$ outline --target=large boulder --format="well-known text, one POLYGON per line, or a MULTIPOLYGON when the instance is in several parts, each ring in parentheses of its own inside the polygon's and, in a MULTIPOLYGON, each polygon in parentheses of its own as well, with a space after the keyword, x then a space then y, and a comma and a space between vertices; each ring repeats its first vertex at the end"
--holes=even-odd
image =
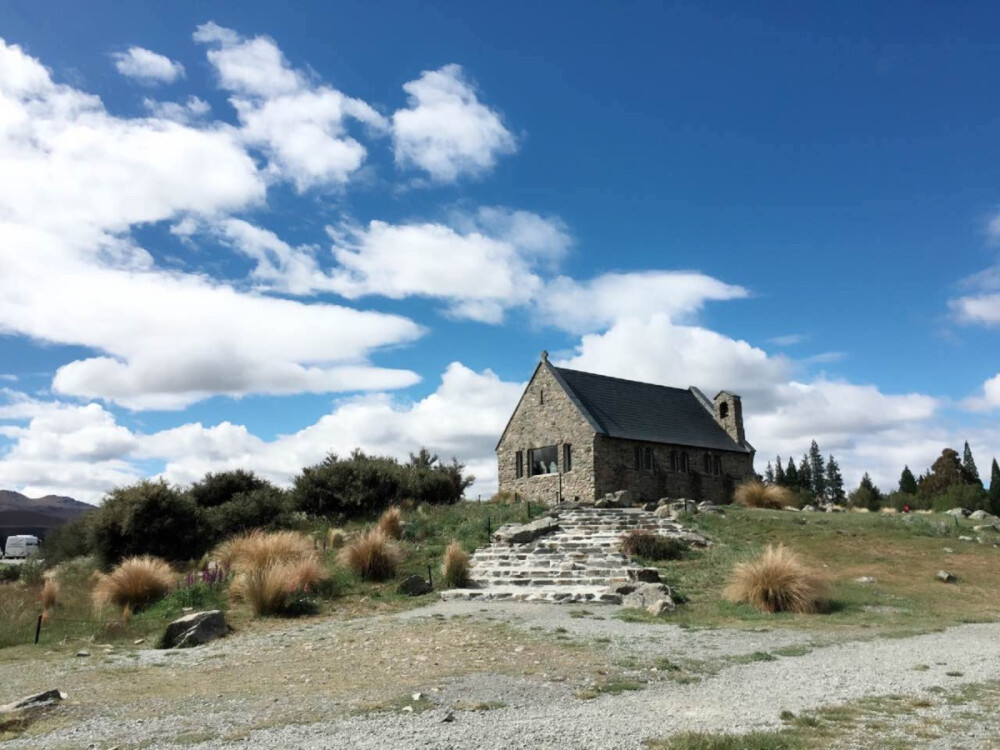
POLYGON ((528 543, 539 537, 555 532, 559 527, 558 519, 550 517, 542 517, 523 525, 511 525, 503 526, 494 533, 494 540, 501 543, 514 544, 528 543))
POLYGON ((668 505, 659 506, 654 512, 654 515, 659 518, 670 519, 674 518, 676 512, 668 505))
POLYGON ((973 512, 967 517, 971 520, 987 520, 992 522, 997 520, 996 516, 993 515, 984 510, 977 510, 973 512))
POLYGON ((612 498, 616 507, 631 507, 634 501, 633 494, 628 490, 619 490, 613 493, 612 498))
POLYGON ((187 648, 205 644, 228 634, 229 627, 221 610, 211 610, 192 613, 176 620, 168 625, 160 642, 160 648, 187 648))
POLYGON ((430 593, 433 589, 430 583, 420 575, 411 575, 402 581, 398 588, 398 593, 410 596, 418 596, 430 593))
POLYGON ((637 584, 629 584, 618 586, 614 592, 622 596, 622 606, 630 608, 639 608, 651 611, 654 606, 658 609, 657 614, 661 614, 665 611, 673 610, 675 606, 671 590, 667 585, 660 583, 641 583, 637 584))
POLYGON ((968 509, 960 507, 955 507, 945 512, 946 516, 947 515, 953 516, 957 518, 962 518, 967 517, 972 513, 968 509))
POLYGON ((28 711, 53 705, 67 698, 66 694, 57 689, 52 689, 46 691, 25 697, 11 703, 0 706, 0 714, 24 711, 28 711))

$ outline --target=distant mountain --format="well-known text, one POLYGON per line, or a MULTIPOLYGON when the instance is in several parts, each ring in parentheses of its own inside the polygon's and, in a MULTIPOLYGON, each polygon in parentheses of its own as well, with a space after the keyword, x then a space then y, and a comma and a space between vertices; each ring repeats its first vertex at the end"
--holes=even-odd
POLYGON ((0 490, 0 542, 4 537, 16 534, 32 534, 43 538, 47 530, 57 527, 94 509, 93 506, 68 497, 51 495, 40 498, 30 498, 20 493, 7 490, 0 490))

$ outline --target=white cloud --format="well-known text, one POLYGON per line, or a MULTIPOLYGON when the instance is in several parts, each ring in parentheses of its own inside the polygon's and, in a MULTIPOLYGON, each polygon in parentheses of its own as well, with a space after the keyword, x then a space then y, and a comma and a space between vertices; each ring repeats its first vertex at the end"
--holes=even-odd
POLYGON ((123 53, 114 53, 115 66, 119 73, 144 84, 171 83, 184 76, 184 67, 178 62, 174 61, 167 57, 144 48, 133 46, 123 53))
POLYGON ((781 347, 794 346, 807 340, 806 336, 802 334, 788 334, 786 335, 776 336, 766 340, 772 345, 781 347))
POLYGON ((199 26, 193 37, 196 41, 211 45, 207 57, 216 70, 222 88, 235 94, 230 100, 237 111, 242 127, 242 135, 247 142, 263 149, 269 155, 273 175, 292 180, 300 192, 315 186, 343 186, 361 166, 367 155, 366 148, 347 133, 347 120, 352 119, 375 131, 387 130, 388 122, 363 100, 349 97, 329 86, 313 84, 308 77, 291 67, 274 41, 262 36, 246 40, 231 30, 211 23, 199 26))
POLYGON ((195 96, 189 96, 185 102, 165 102, 147 98, 143 99, 143 105, 152 116, 160 119, 169 120, 181 123, 188 123, 204 117, 210 112, 211 108, 207 102, 195 96))
POLYGON ((418 79, 406 83, 403 88, 409 96, 408 108, 396 111, 391 118, 396 162, 402 167, 415 167, 425 171, 437 182, 451 182, 464 175, 476 175, 491 170, 500 156, 516 151, 516 140, 503 124, 497 113, 479 101, 474 85, 466 79, 461 66, 452 64, 433 71, 424 71, 418 79))
POLYGON ((967 398, 962 402, 962 406, 968 410, 988 412, 1000 408, 1000 373, 986 380, 983 384, 981 394, 967 398))
POLYGON ((609 273, 584 282, 562 277, 550 281, 536 303, 548 324, 575 333, 605 329, 621 319, 630 318, 646 320, 659 313, 671 321, 687 318, 700 311, 707 301, 738 299, 749 295, 743 287, 731 285, 697 272, 645 271, 629 273, 609 273))
POLYGON ((950 301, 949 305, 953 313, 960 322, 978 324, 990 326, 1000 325, 1000 294, 987 294, 964 296, 950 301))
POLYGON ((524 384, 503 382, 491 371, 476 372, 457 362, 448 365, 435 392, 411 404, 380 394, 356 397, 337 403, 331 412, 302 430, 267 441, 251 433, 245 426, 226 422, 207 427, 195 422, 148 434, 131 431, 115 423, 113 416, 97 404, 80 407, 58 402, 41 402, 10 391, 0 392, 0 431, 16 441, 6 454, 0 454, 0 473, 5 486, 36 494, 55 492, 94 502, 109 488, 142 477, 136 461, 164 461, 164 475, 169 481, 184 484, 200 479, 206 472, 245 467, 286 486, 303 467, 317 463, 332 451, 344 456, 357 446, 373 454, 394 456, 402 460, 423 445, 447 460, 457 455, 478 478, 469 495, 492 493, 496 484, 495 443, 521 393, 524 384))
POLYGON ((200 275, 164 271, 126 235, 131 226, 170 219, 179 215, 207 215, 258 205, 266 186, 234 129, 216 124, 199 128, 155 118, 122 119, 108 115, 99 99, 52 81, 46 69, 16 47, 0 44, 0 246, 17 250, 0 254, 0 331, 46 342, 91 347, 97 356, 63 365, 54 378, 53 389, 60 394, 112 400, 132 408, 177 408, 213 394, 286 393, 392 388, 412 384, 418 377, 410 371, 372 368, 366 356, 377 348, 411 341, 421 334, 421 328, 406 318, 358 311, 334 305, 309 305, 243 292, 200 275))
POLYGON ((430 223, 394 225, 379 221, 371 221, 367 227, 345 227, 331 232, 334 240, 333 255, 339 266, 330 274, 330 288, 349 299, 374 294, 396 299, 412 296, 422 296, 448 300, 451 315, 489 323, 500 323, 507 308, 528 303, 541 290, 543 283, 536 270, 562 255, 570 241, 561 223, 523 212, 490 209, 457 222, 465 227, 465 232, 444 224, 430 223))

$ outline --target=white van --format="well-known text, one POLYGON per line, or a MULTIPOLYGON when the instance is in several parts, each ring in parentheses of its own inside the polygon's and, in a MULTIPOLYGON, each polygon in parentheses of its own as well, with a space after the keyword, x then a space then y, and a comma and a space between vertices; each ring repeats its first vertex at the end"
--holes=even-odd
POLYGON ((37 537, 30 535, 15 535, 7 538, 4 553, 5 558, 26 558, 37 553, 39 549, 39 541, 37 537))

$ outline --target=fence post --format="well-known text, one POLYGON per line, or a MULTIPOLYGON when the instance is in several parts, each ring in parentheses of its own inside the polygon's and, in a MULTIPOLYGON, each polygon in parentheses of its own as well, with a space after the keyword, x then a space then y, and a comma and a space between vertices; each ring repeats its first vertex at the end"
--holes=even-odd
POLYGON ((37 619, 35 635, 34 640, 34 644, 38 644, 40 636, 40 632, 42 624, 43 616, 40 614, 37 619))
POLYGON ((527 503, 527 520, 530 521, 531 519, 531 507, 530 500, 528 500, 527 503))
POLYGON ((433 589, 432 567, 430 563, 428 563, 427 568, 428 576, 428 580, 429 586, 433 589))

